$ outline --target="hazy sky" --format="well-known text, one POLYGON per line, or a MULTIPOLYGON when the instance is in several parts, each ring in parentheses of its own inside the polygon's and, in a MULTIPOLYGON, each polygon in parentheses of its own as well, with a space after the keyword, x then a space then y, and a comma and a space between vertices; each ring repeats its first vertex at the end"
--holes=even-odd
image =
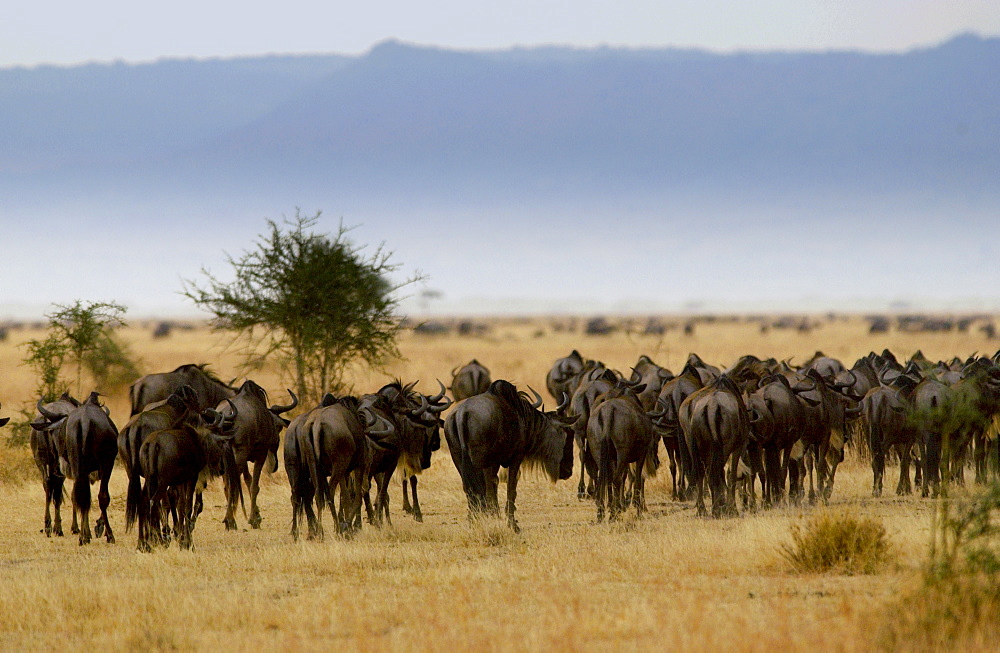
POLYGON ((432 3, 395 0, 320 3, 315 0, 208 0, 138 1, 128 0, 8 2, 0 12, 0 67, 46 63, 66 64, 93 61, 147 61, 165 57, 205 57, 283 53, 359 53, 388 38, 444 47, 493 49, 537 44, 657 46, 693 46, 719 50, 746 49, 830 49, 901 50, 940 42, 960 32, 973 31, 986 36, 1000 34, 1000 2, 996 0, 735 0, 669 2, 662 0, 506 0, 437 0, 432 3))

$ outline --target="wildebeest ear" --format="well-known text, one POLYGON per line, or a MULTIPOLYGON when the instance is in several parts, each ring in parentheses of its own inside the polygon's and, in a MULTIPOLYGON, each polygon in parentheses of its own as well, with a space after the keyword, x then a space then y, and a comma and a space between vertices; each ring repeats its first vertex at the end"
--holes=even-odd
POLYGON ((808 397, 805 397, 800 394, 796 395, 800 401, 811 407, 818 406, 821 402, 820 400, 816 400, 808 397))
POLYGON ((566 426, 573 426, 583 415, 577 414, 572 416, 558 415, 553 415, 553 419, 566 426))
POLYGON ((0 427, 4 426, 5 425, 9 422, 10 418, 11 417, 8 417, 0 419, 0 427))

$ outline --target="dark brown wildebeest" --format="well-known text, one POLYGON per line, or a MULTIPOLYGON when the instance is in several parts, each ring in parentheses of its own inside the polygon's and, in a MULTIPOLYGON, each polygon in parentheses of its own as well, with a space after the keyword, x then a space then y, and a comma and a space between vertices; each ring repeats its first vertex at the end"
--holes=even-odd
POLYGON ((576 444, 579 451, 580 467, 580 476, 577 497, 583 499, 592 497, 595 490, 595 478, 596 470, 588 468, 586 463, 588 446, 587 441, 587 427, 591 407, 598 398, 615 386, 619 378, 615 372, 606 368, 601 363, 581 375, 575 391, 569 401, 569 405, 566 414, 577 418, 573 427, 576 444))
POLYGON ((809 500, 814 502, 818 493, 824 502, 828 501, 831 495, 837 467, 843 459, 846 440, 850 433, 848 421, 861 416, 861 397, 846 394, 846 389, 854 385, 853 373, 848 371, 848 380, 838 381, 833 377, 823 376, 816 368, 810 368, 805 375, 816 382, 815 388, 800 393, 800 397, 807 400, 805 421, 802 436, 804 462, 810 483, 809 500), (816 486, 814 490, 812 471, 813 463, 816 470, 816 486))
MULTIPOLYGON (((251 380, 246 380, 238 392, 230 398, 223 399, 215 409, 230 416, 234 409, 227 406, 231 400, 237 414, 232 431, 234 439, 232 444, 237 463, 250 496, 251 509, 248 521, 252 529, 259 528, 262 520, 256 501, 259 490, 260 474, 267 464, 268 473, 274 473, 278 467, 277 452, 280 442, 280 431, 290 423, 280 415, 298 406, 298 399, 292 391, 288 390, 292 400, 292 404, 267 406, 268 399, 265 390, 251 380), (249 461, 253 463, 252 478, 248 467, 249 461)), ((236 529, 235 511, 228 510, 225 520, 227 530, 236 529)))
MULTIPOLYGON (((417 382, 404 385, 397 380, 382 387, 378 392, 388 400, 395 418, 389 420, 401 431, 399 464, 403 489, 403 510, 414 515, 416 521, 421 522, 422 518, 417 491, 417 476, 430 467, 432 453, 440 449, 440 429, 443 425, 439 415, 453 403, 446 398, 444 385, 438 380, 439 392, 432 396, 420 394, 413 389, 417 382), (411 506, 407 494, 408 484, 413 496, 413 502, 411 506)), ((386 493, 384 507, 388 511, 388 497, 386 493)))
MULTIPOLYGON (((53 532, 58 536, 64 536, 61 520, 61 508, 65 478, 59 459, 59 449, 56 444, 57 438, 62 438, 64 425, 54 428, 45 428, 53 422, 61 420, 79 405, 79 402, 65 392, 57 401, 42 405, 46 414, 53 418, 48 420, 40 411, 32 423, 30 442, 34 461, 40 473, 46 500, 45 505, 44 532, 48 538, 53 532), (50 508, 54 508, 55 519, 53 524, 50 508)), ((78 533, 76 512, 72 510, 72 525, 71 532, 78 533)))
POLYGON ((199 412, 207 408, 216 408, 226 399, 236 394, 237 389, 223 382, 209 370, 207 364, 186 364, 180 366, 171 372, 150 374, 142 377, 130 386, 129 393, 131 408, 130 416, 138 414, 148 404, 164 400, 183 385, 189 385, 197 398, 197 408, 199 412))
POLYGON ((813 368, 822 376, 829 381, 835 380, 838 375, 846 369, 842 362, 834 358, 827 356, 821 351, 818 351, 802 366, 804 373, 813 368))
POLYGON ((763 498, 765 505, 774 505, 783 499, 786 475, 792 474, 791 487, 796 490, 799 486, 799 466, 789 464, 793 447, 799 440, 804 429, 805 404, 815 404, 815 400, 799 397, 800 393, 813 388, 816 381, 792 387, 788 378, 781 374, 774 374, 759 380, 757 389, 747 397, 746 402, 750 420, 751 444, 755 443, 763 456, 764 479, 763 498))
POLYGON ((536 400, 533 404, 508 381, 498 380, 493 382, 487 392, 459 402, 446 420, 445 433, 453 460, 460 474, 468 501, 470 517, 480 512, 499 514, 497 491, 499 467, 508 469, 506 513, 509 526, 516 532, 520 530, 515 517, 518 475, 522 464, 537 464, 553 482, 570 478, 572 474, 574 437, 571 426, 577 419, 564 417, 565 403, 553 412, 540 412, 541 397, 536 394, 536 400))
POLYGON ((673 372, 658 365, 647 355, 641 355, 632 370, 631 382, 637 385, 644 385, 644 390, 637 396, 645 411, 652 411, 656 404, 659 393, 664 383, 674 378, 673 372))
POLYGON ((720 376, 721 370, 716 366, 708 364, 696 353, 690 353, 686 361, 685 366, 689 365, 697 371, 703 385, 707 385, 720 376))
POLYGON ((138 413, 134 414, 122 428, 118 438, 118 450, 128 478, 126 498, 126 533, 131 530, 138 515, 142 483, 141 465, 139 463, 139 454, 142 445, 148 435, 156 431, 176 428, 191 415, 198 421, 198 401, 191 386, 183 385, 165 399, 148 404, 138 413))
POLYGON ((298 536, 297 519, 301 509, 306 508, 310 537, 323 539, 322 512, 328 502, 338 534, 346 534, 360 526, 361 502, 369 487, 370 469, 375 452, 380 445, 366 434, 366 427, 360 412, 357 398, 349 396, 325 400, 323 405, 309 412, 286 437, 285 450, 285 463, 293 493, 293 538, 298 536), (317 510, 314 522, 305 501, 311 493, 315 496, 317 510), (339 490, 340 501, 339 511, 335 505, 335 493, 339 490))
POLYGON ((864 418, 862 422, 867 430, 873 475, 873 496, 878 497, 882 494, 886 454, 891 449, 896 449, 900 463, 900 473, 896 491, 897 495, 911 494, 912 490, 909 475, 909 469, 912 447, 916 439, 916 430, 913 425, 907 418, 909 411, 909 393, 917 386, 908 376, 898 376, 891 386, 881 385, 870 390, 862 400, 864 418))
POLYGON ((561 401, 564 395, 571 397, 574 393, 581 374, 585 369, 589 361, 584 359, 575 348, 568 356, 556 360, 546 376, 546 386, 551 396, 557 401, 561 401))
POLYGON ((726 375, 722 375, 684 400, 679 409, 679 422, 690 454, 692 467, 691 481, 697 492, 697 511, 699 516, 707 516, 704 499, 704 488, 707 475, 713 505, 712 514, 716 517, 736 513, 735 492, 740 460, 747 445, 750 434, 748 413, 743 400, 741 389, 726 375), (728 480, 725 467, 728 459, 729 463, 728 480))
POLYGON ((486 391, 491 383, 490 371, 475 359, 465 365, 452 371, 451 391, 455 402, 486 391))
POLYGON ((169 542, 161 536, 165 526, 160 524, 162 505, 168 502, 174 515, 174 529, 180 548, 192 549, 192 534, 197 513, 194 503, 194 495, 201 492, 208 480, 220 476, 226 478, 227 498, 227 512, 235 510, 239 486, 239 471, 232 447, 233 436, 229 432, 233 423, 222 414, 207 408, 205 417, 212 421, 195 427, 183 420, 170 428, 154 431, 146 437, 140 448, 138 458, 141 472, 145 479, 136 511, 139 523, 137 549, 150 552, 152 545, 169 542))
POLYGON ((644 390, 643 384, 635 385, 620 380, 613 388, 599 397, 591 408, 587 428, 587 464, 596 475, 595 490, 598 522, 603 521, 606 501, 610 512, 609 520, 614 522, 625 509, 625 481, 629 471, 629 465, 634 465, 634 477, 631 501, 640 517, 644 509, 644 476, 655 474, 655 448, 658 443, 651 420, 645 411, 637 395, 644 390))
POLYGON ((701 377, 695 367, 689 363, 683 369, 680 375, 664 383, 659 395, 657 403, 663 406, 664 414, 653 422, 661 437, 668 456, 672 480, 672 498, 678 501, 686 498, 685 487, 693 487, 690 477, 691 466, 689 453, 680 429, 679 420, 679 407, 687 397, 703 387, 701 377))
POLYGON ((104 534, 108 543, 114 543, 115 539, 107 515, 107 508, 110 502, 108 485, 118 453, 117 446, 118 432, 105 407, 99 403, 99 394, 93 391, 87 400, 64 416, 47 412, 40 400, 38 404, 39 412, 51 423, 45 428, 61 430, 55 441, 63 472, 66 477, 74 480, 73 493, 74 509, 79 511, 80 521, 79 544, 84 546, 92 540, 89 517, 92 497, 90 487, 91 482, 100 480, 98 499, 101 516, 96 520, 94 534, 98 537, 104 534))

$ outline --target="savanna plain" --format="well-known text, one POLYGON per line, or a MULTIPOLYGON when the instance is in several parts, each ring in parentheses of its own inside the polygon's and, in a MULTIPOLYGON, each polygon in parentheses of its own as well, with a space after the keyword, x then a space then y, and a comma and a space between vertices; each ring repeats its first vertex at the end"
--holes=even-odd
MULTIPOLYGON (((888 467, 884 495, 873 499, 871 467, 849 448, 828 506, 787 505, 722 519, 698 518, 691 502, 672 501, 668 466, 646 484, 649 512, 638 520, 631 511, 620 522, 596 524, 594 504, 576 499, 577 461, 573 480, 556 483, 531 475, 522 481, 518 496, 519 535, 510 531, 502 519, 469 522, 459 476, 446 450, 438 451, 418 482, 424 523, 402 513, 398 479, 391 493, 392 526, 367 526, 349 540, 328 533, 325 542, 291 540, 289 486, 283 469, 261 480, 262 528, 251 531, 240 514, 238 532, 225 532, 222 482, 209 486, 190 552, 173 545, 147 554, 136 550, 136 534, 124 532, 125 474, 119 463, 112 478, 110 519, 118 540, 110 545, 101 538, 82 548, 72 535, 48 538, 41 532, 45 497, 27 447, 0 446, 0 649, 47 650, 71 647, 122 650, 314 650, 330 646, 348 650, 540 650, 867 650, 900 647, 900 640, 885 636, 919 578, 929 547, 934 500, 893 494, 899 466, 888 467), (794 529, 825 510, 873 519, 884 526, 891 549, 888 561, 873 574, 802 573, 782 553, 794 529)), ((919 349, 932 360, 994 352, 999 345, 974 328, 967 332, 870 334, 863 318, 817 317, 812 331, 761 329, 759 322, 742 319, 699 322, 691 335, 676 327, 658 335, 639 335, 639 329, 595 337, 567 329, 565 319, 492 320, 486 334, 426 336, 404 331, 398 343, 403 356, 380 371, 355 370, 349 377, 357 393, 372 391, 394 378, 420 382, 416 389, 432 395, 455 367, 476 358, 497 377, 544 392, 545 375, 554 360, 576 350, 626 373, 642 353, 677 373, 691 351, 715 365, 728 366, 744 353, 803 362, 818 349, 849 364, 870 351, 892 350, 901 360, 919 349)), ((120 333, 147 372, 168 371, 184 363, 207 363, 223 379, 242 376, 239 351, 228 336, 199 323, 154 340, 151 324, 134 323, 120 333)), ((27 327, 11 331, 0 347, 0 398, 5 416, 34 403, 35 378, 21 362, 25 340, 43 335, 27 327)), ((275 404, 286 401, 286 386, 277 369, 267 366, 247 374, 266 388, 275 404)), ((128 418, 127 387, 103 397, 120 428, 128 418)), ((953 643, 955 648, 986 651, 996 644, 985 632, 953 643)))

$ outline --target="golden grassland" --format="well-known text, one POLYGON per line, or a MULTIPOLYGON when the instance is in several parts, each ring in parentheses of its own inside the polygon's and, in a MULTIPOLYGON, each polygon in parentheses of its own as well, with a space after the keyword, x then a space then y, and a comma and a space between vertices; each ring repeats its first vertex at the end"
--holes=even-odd
MULTIPOLYGON (((100 646, 116 650, 265 649, 314 650, 328 645, 350 650, 525 650, 687 649, 692 650, 871 650, 881 624, 913 582, 927 552, 933 503, 913 497, 870 497, 871 469, 851 455, 840 468, 830 507, 784 507, 721 520, 696 518, 692 504, 671 501, 668 469, 647 483, 649 515, 597 526, 593 504, 576 500, 575 481, 556 484, 530 477, 518 489, 518 517, 524 532, 514 535, 499 519, 469 524, 459 478, 446 451, 438 452, 419 482, 425 521, 419 524, 400 512, 400 487, 392 486, 392 527, 368 527, 350 541, 330 535, 325 542, 291 541, 289 491, 283 469, 263 480, 260 501, 264 521, 261 530, 224 531, 222 488, 210 487, 190 552, 172 547, 149 554, 135 551, 135 533, 124 533, 124 473, 118 466, 112 481, 111 521, 119 541, 78 546, 76 536, 48 539, 42 534, 43 494, 25 449, 0 449, 0 649, 28 650, 100 646), (823 510, 844 511, 882 523, 892 548, 891 562, 874 575, 798 574, 782 555, 793 528, 823 510)), ((423 392, 436 392, 435 378, 448 382, 452 368, 475 357, 499 377, 544 391, 544 376, 552 361, 573 349, 626 371, 642 353, 677 372, 690 351, 726 366, 745 353, 803 360, 819 349, 846 362, 887 346, 903 358, 920 348, 931 360, 997 349, 974 328, 967 333, 869 335, 862 319, 823 320, 810 334, 776 329, 762 335, 757 324, 740 321, 699 324, 691 336, 674 329, 659 337, 618 334, 601 338, 553 330, 548 319, 494 321, 490 333, 480 337, 402 335, 399 346, 405 358, 378 372, 356 371, 351 378, 359 392, 375 389, 392 377, 419 381, 423 392)), ((148 328, 131 327, 122 334, 148 371, 165 371, 187 362, 209 362, 223 378, 237 377, 239 358, 224 336, 199 328, 154 341, 148 328)), ((20 343, 38 332, 14 331, 0 347, 2 415, 33 403, 34 377, 21 363, 20 343)), ((252 374, 280 403, 286 397, 277 370, 266 368, 252 374)), ((127 390, 105 397, 117 425, 123 424, 128 412, 127 390)), ((958 647, 987 650, 990 641, 973 638, 958 647)), ((886 488, 894 487, 897 469, 887 470, 886 488)))

